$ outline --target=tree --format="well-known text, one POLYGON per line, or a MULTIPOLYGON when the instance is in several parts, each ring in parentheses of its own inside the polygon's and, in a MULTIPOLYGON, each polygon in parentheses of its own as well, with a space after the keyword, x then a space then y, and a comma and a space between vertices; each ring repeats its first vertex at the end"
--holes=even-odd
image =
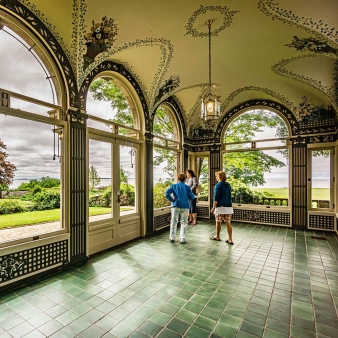
POLYGON ((120 185, 121 183, 128 184, 128 181, 129 173, 122 168, 122 165, 120 168, 120 185))
MULTIPOLYGON (((285 163, 259 150, 249 151, 227 152, 223 164, 228 176, 234 179, 241 179, 243 183, 252 186, 264 185, 264 173, 271 172, 272 167, 284 167, 285 163)), ((246 141, 251 142, 251 140, 257 139, 257 134, 266 132, 267 128, 276 130, 275 136, 280 138, 287 136, 287 129, 284 121, 276 114, 272 112, 264 110, 255 110, 239 115, 228 127, 224 137, 226 143, 230 143, 246 141)), ((234 145, 229 145, 226 149, 244 149, 248 146, 244 144, 238 144, 234 145)), ((284 157, 288 156, 288 152, 280 151, 284 157)))
POLYGON ((94 190, 95 186, 97 186, 101 181, 100 177, 98 175, 96 168, 95 169, 94 165, 91 165, 89 169, 89 180, 90 190, 94 190))
POLYGON ((95 100, 104 101, 110 102, 111 107, 115 113, 115 114, 111 121, 125 125, 129 127, 134 127, 134 122, 131 109, 125 96, 116 84, 110 79, 99 78, 91 83, 89 90, 95 100))
POLYGON ((13 181, 15 174, 13 173, 17 170, 15 165, 11 163, 7 160, 8 156, 7 151, 6 153, 7 148, 6 146, 0 138, 0 190, 7 189, 8 189, 8 187, 13 181))

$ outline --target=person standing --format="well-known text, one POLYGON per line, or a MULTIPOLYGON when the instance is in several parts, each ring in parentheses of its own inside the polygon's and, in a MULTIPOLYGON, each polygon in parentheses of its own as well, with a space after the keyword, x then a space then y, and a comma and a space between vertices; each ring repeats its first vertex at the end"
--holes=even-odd
POLYGON ((173 184, 166 190, 165 195, 168 200, 172 203, 171 211, 170 234, 170 242, 175 242, 177 227, 178 219, 180 215, 180 243, 185 245, 186 241, 186 234, 188 223, 188 218, 190 203, 195 197, 191 190, 189 186, 184 183, 186 177, 184 173, 178 174, 178 182, 175 184, 173 184))
POLYGON ((191 202, 189 213, 189 221, 187 221, 193 225, 197 225, 197 213, 196 209, 198 193, 197 193, 196 189, 199 183, 197 178, 193 170, 188 169, 186 172, 187 178, 185 182, 191 189, 192 193, 196 196, 195 197, 191 202))
POLYGON ((225 242, 231 245, 235 244, 232 239, 232 231, 231 218, 233 213, 231 192, 231 188, 230 184, 226 180, 226 174, 224 171, 220 171, 216 173, 216 180, 219 182, 214 186, 213 202, 213 206, 210 212, 214 213, 216 222, 216 235, 209 238, 212 240, 221 241, 220 237, 221 227, 223 221, 226 223, 228 238, 225 242))

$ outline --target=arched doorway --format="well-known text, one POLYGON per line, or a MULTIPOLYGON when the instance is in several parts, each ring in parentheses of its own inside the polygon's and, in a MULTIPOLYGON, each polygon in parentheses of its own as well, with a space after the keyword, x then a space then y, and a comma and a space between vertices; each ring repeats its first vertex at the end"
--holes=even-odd
POLYGON ((127 81, 114 72, 106 72, 95 79, 90 85, 86 104, 88 116, 88 193, 88 236, 89 240, 88 249, 91 254, 136 238, 143 234, 142 219, 143 202, 141 198, 142 184, 142 139, 139 127, 143 124, 133 91, 127 81))

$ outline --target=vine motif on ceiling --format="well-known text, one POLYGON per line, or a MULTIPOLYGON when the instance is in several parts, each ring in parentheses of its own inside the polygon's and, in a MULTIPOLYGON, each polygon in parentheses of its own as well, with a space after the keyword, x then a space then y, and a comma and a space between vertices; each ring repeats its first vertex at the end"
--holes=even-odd
MULTIPOLYGON (((305 83, 319 90, 325 94, 332 102, 337 102, 338 100, 337 94, 335 86, 330 87, 322 85, 321 81, 318 81, 312 78, 307 77, 296 73, 290 70, 287 70, 285 66, 290 63, 294 61, 302 58, 313 57, 318 57, 318 54, 314 53, 311 53, 306 55, 300 55, 300 56, 288 59, 283 59, 275 65, 271 67, 272 71, 279 75, 287 78, 291 78, 300 82, 305 83)), ((329 54, 325 57, 336 58, 333 54, 329 54)))
POLYGON ((315 105, 305 96, 302 97, 302 102, 299 103, 293 110, 293 112, 298 122, 308 123, 311 122, 325 120, 334 118, 332 109, 326 109, 323 104, 322 106, 315 105))
MULTIPOLYGON (((66 55, 71 65, 73 70, 76 70, 76 61, 75 54, 73 55, 69 52, 68 48, 62 37, 61 37, 57 31, 55 26, 51 25, 48 21, 46 17, 41 11, 37 9, 36 5, 32 4, 31 1, 27 0, 20 0, 21 3, 39 18, 41 21, 48 29, 50 31, 61 47, 63 51, 66 55)), ((46 36, 42 34, 43 37, 46 38, 46 36)), ((33 27, 37 28, 34 24, 33 27)), ((17 6, 18 4, 19 0, 18 2, 17 0, 17 6)), ((29 21, 31 20, 26 20, 29 21)))
POLYGON ((215 141, 219 143, 220 141, 220 137, 224 128, 227 123, 231 118, 242 110, 250 108, 254 108, 257 106, 261 106, 269 108, 272 108, 282 114, 287 120, 290 125, 292 131, 292 135, 298 134, 300 129, 299 124, 294 115, 291 111, 281 104, 270 100, 260 99, 256 99, 258 100, 253 100, 247 101, 238 105, 230 110, 227 114, 219 118, 221 119, 219 123, 215 132, 215 141))
POLYGON ((299 51, 303 52, 306 51, 316 53, 325 53, 330 54, 330 53, 335 55, 338 56, 338 49, 330 46, 324 41, 312 37, 306 38, 299 38, 296 36, 294 36, 292 42, 284 45, 291 48, 294 48, 299 51))
MULTIPOLYGON (((190 110, 186 117, 186 120, 190 122, 193 117, 194 113, 201 101, 201 99, 205 91, 205 89, 208 85, 208 83, 199 83, 201 84, 197 84, 191 85, 181 88, 175 90, 169 95, 173 95, 185 90, 196 88, 203 88, 194 105, 190 110)), ((166 97, 167 96, 164 96, 164 100, 166 97)))
POLYGON ((322 40, 323 39, 327 40, 327 42, 333 44, 337 47, 338 45, 338 32, 335 28, 331 28, 321 20, 317 22, 311 18, 301 17, 293 13, 292 11, 279 7, 279 4, 271 0, 260 0, 258 3, 258 8, 265 14, 283 22, 289 24, 293 24, 298 26, 304 29, 309 33, 314 34, 322 40))
MULTIPOLYGON (((78 94, 75 76, 73 72, 73 68, 72 59, 62 39, 55 30, 55 27, 50 25, 42 13, 36 9, 36 6, 32 4, 27 0, 21 0, 21 3, 17 1, 13 12, 20 17, 38 32, 42 37, 46 44, 50 47, 56 58, 60 64, 64 74, 68 88, 69 96, 69 105, 75 107, 78 103, 78 94)), ((0 4, 4 4, 3 0, 0 0, 0 4)))
POLYGON ((164 96, 170 96, 173 91, 179 87, 181 81, 178 75, 173 75, 168 79, 164 82, 164 83, 159 89, 157 96, 155 98, 155 102, 157 102, 161 100, 164 96))
POLYGON ((185 25, 186 31, 185 35, 191 34, 193 38, 194 37, 208 37, 208 32, 200 32, 193 27, 198 16, 205 14, 209 11, 214 12, 218 12, 223 15, 223 20, 222 25, 215 29, 211 31, 211 36, 216 36, 222 31, 228 27, 232 24, 233 17, 238 11, 230 11, 227 6, 206 6, 200 5, 200 8, 196 10, 188 20, 186 27, 185 25))
POLYGON ((226 109, 230 103, 236 96, 245 91, 249 91, 249 90, 262 92, 280 101, 284 105, 289 107, 293 107, 294 103, 289 100, 284 96, 283 95, 272 90, 272 89, 254 86, 248 86, 237 89, 233 92, 223 101, 221 105, 221 111, 223 116, 226 109))
POLYGON ((161 56, 159 64, 150 87, 149 91, 145 92, 144 94, 147 100, 147 103, 150 111, 152 111, 155 104, 155 98, 159 91, 160 85, 158 84, 162 83, 164 76, 168 69, 170 63, 173 57, 173 47, 169 40, 161 38, 148 38, 144 39, 138 39, 132 42, 127 43, 122 46, 118 47, 114 46, 108 50, 102 53, 95 58, 94 62, 89 65, 86 70, 81 72, 81 76, 79 78, 79 85, 83 82, 85 77, 98 65, 103 62, 108 58, 119 53, 133 48, 146 47, 159 47, 161 52, 161 56))
POLYGON ((97 23, 93 20, 92 23, 91 31, 84 35, 85 43, 87 49, 86 54, 83 55, 84 59, 83 64, 84 69, 88 67, 88 65, 94 62, 94 58, 99 54, 107 50, 112 47, 114 43, 117 39, 115 38, 118 33, 118 28, 113 18, 109 18, 104 15, 101 22, 97 23))

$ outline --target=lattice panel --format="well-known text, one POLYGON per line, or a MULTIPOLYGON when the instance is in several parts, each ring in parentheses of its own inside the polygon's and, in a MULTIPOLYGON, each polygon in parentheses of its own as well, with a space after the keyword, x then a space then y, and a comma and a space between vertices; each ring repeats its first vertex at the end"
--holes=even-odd
POLYGON ((169 211, 168 213, 155 216, 154 219, 154 229, 162 228, 170 225, 171 214, 169 211))
POLYGON ((335 122, 333 118, 332 119, 328 119, 317 121, 308 121, 304 123, 302 122, 299 123, 300 128, 302 129, 311 128, 315 128, 327 126, 334 126, 335 124, 335 122))
POLYGON ((197 217, 204 218, 208 218, 210 217, 210 213, 209 212, 210 208, 207 206, 197 206, 197 210, 196 208, 197 213, 197 217))
POLYGON ((310 215, 309 218, 309 227, 312 228, 330 230, 334 230, 334 216, 330 216, 314 215, 310 215))
POLYGON ((292 155, 293 162, 292 169, 292 209, 293 219, 292 223, 294 228, 306 229, 307 225, 307 140, 303 138, 293 140, 292 155))
POLYGON ((84 118, 82 113, 77 116, 79 122, 71 122, 71 143, 70 184, 71 188, 70 201, 70 228, 71 240, 70 244, 71 256, 71 263, 74 264, 82 261, 86 259, 86 217, 87 209, 85 206, 87 205, 86 186, 87 182, 86 177, 86 139, 85 124, 80 123, 84 118))
POLYGON ((68 263, 68 240, 57 242, 21 251, 0 257, 0 284, 7 281, 47 268, 60 263, 64 264, 68 263))
POLYGON ((274 212, 254 210, 250 210, 234 209, 234 213, 232 218, 235 220, 258 222, 268 224, 290 225, 290 215, 289 213, 279 212, 274 212))

